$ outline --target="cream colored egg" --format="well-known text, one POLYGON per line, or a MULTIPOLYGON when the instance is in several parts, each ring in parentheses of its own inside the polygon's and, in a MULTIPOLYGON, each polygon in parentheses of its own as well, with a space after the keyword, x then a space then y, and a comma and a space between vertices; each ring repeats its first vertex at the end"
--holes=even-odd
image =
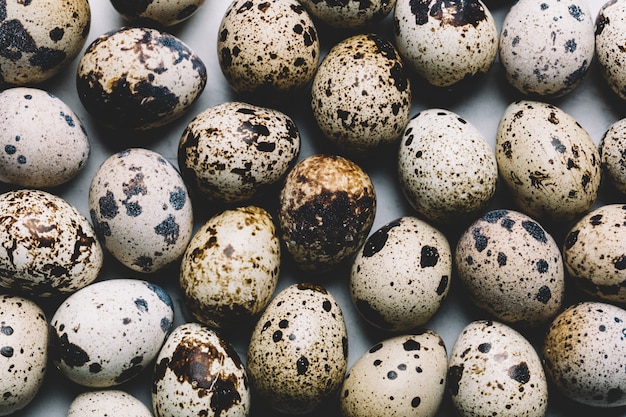
POLYGON ((113 389, 101 390, 86 391, 76 396, 71 403, 67 412, 67 417, 83 417, 87 416, 96 417, 153 417, 150 409, 138 399, 125 391, 113 389))
POLYGON ((626 194, 626 117, 611 124, 602 137, 599 145, 599 149, 603 173, 609 182, 622 194, 626 194))
POLYGON ((168 27, 176 25, 188 19, 196 13, 200 7, 204 4, 204 0, 152 0, 145 2, 137 2, 125 0, 109 0, 114 8, 127 20, 131 23, 138 24, 143 24, 150 23, 168 27))
POLYGON ((366 2, 358 0, 336 1, 302 0, 302 4, 314 18, 333 28, 340 29, 363 29, 380 22, 392 11, 395 5, 395 0, 371 0, 366 2))
POLYGON ((625 57, 626 51, 620 47, 626 40, 626 2, 622 0, 604 2, 597 15, 595 21, 595 54, 605 80, 611 91, 622 100, 626 100, 626 69, 623 64, 625 57))

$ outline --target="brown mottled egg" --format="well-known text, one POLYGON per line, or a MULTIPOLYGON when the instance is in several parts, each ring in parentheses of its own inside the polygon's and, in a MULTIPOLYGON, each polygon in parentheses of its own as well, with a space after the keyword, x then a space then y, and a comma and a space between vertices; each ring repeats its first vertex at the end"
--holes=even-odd
POLYGON ((80 60, 76 76, 77 92, 82 103, 92 116, 104 125, 116 129, 145 130, 165 125, 180 117, 195 101, 203 91, 207 80, 206 67, 200 58, 185 44, 171 34, 154 29, 138 27, 125 27, 100 36, 87 47, 80 60))
POLYGON ((69 294, 94 281, 99 275, 103 262, 103 252, 94 230, 88 219, 71 204, 60 197, 43 191, 26 189, 6 192, 0 196, 0 282, 0 287, 37 297, 47 297, 69 294))
POLYGON ((269 304, 257 322, 252 333, 247 354, 247 364, 251 387, 275 410, 285 413, 302 414, 312 412, 337 391, 343 381, 347 367, 348 343, 346 326, 340 306, 332 295, 325 288, 304 283, 291 285, 279 292, 269 304))
POLYGON ((611 184, 622 194, 626 194, 626 117, 611 124, 601 139, 599 146, 602 170, 603 173, 611 184))
POLYGON ((151 0, 147 1, 109 0, 114 8, 126 19, 132 23, 155 23, 164 27, 168 27, 173 26, 186 20, 192 16, 203 4, 205 0, 151 0))
POLYGON ((288 174, 279 195, 279 208, 278 217, 280 228, 280 237, 298 267, 305 270, 316 270, 321 271, 331 269, 354 254, 365 241, 374 221, 376 209, 376 198, 374 186, 366 172, 350 160, 337 155, 311 155, 300 161, 288 174))
POLYGON ((416 3, 411 0, 397 0, 394 14, 395 41, 398 49, 408 67, 424 78, 429 83, 437 87, 451 87, 469 78, 487 73, 495 60, 498 48, 498 34, 494 18, 485 4, 479 0, 473 0, 458 2, 442 2, 438 0, 429 0, 416 3))
POLYGON ((271 2, 263 0, 233 0, 225 12, 218 29, 218 61, 222 72, 231 88, 237 93, 263 100, 278 101, 296 91, 300 90, 311 81, 317 69, 320 53, 320 46, 317 32, 313 20, 298 0, 287 0, 271 2))
POLYGON ((429 417, 435 416, 444 398, 448 360, 445 344, 438 334, 430 330, 425 330, 419 333, 398 336, 387 339, 375 345, 359 357, 347 373, 340 392, 340 407, 343 417, 410 417, 414 416, 429 417))
POLYGON ((358 251, 353 261, 350 277, 350 293, 352 301, 358 312, 366 321, 375 326, 390 331, 406 331, 425 324, 439 309, 449 290, 452 271, 452 255, 449 243, 445 235, 424 221, 414 217, 406 216, 388 223, 369 236, 362 248, 358 251))
POLYGON ((91 217, 98 236, 108 251, 122 264, 135 271, 147 273, 155 272, 177 261, 183 254, 192 235, 193 223, 193 214, 190 198, 182 178, 172 163, 155 151, 139 148, 131 148, 112 155, 103 162, 92 178, 89 191, 89 205, 91 217))
POLYGON ((603 76, 611 90, 622 100, 626 100, 626 69, 623 64, 626 52, 621 46, 626 40, 626 2, 619 0, 614 1, 606 1, 600 9, 595 20, 595 55, 601 69, 603 76))
POLYGON ((48 348, 48 323, 44 312, 35 302, 19 296, 0 294, 0 369, 2 369, 2 378, 0 378, 0 416, 11 415, 29 405, 37 395, 43 384, 47 368, 48 348))
POLYGON ((182 259, 180 271, 180 285, 185 297, 185 302, 197 320, 214 327, 223 328, 240 323, 255 316, 263 310, 274 293, 278 280, 280 268, 280 242, 271 216, 264 208, 253 206, 247 206, 224 211, 210 218, 196 233, 191 240, 182 259))
POLYGON ((152 414, 148 407, 135 397, 124 391, 113 389, 108 389, 104 390, 97 390, 84 392, 75 397, 71 403, 67 412, 67 417, 83 417, 87 416, 98 417, 152 417, 152 414))
POLYGON ((542 350, 545 371, 551 381, 562 394, 576 402, 600 408, 619 407, 626 405, 626 376, 624 360, 626 356, 626 310, 611 304, 589 301, 572 305, 556 317, 548 329, 542 350))
POLYGON ((400 143, 397 170, 401 189, 409 202, 418 213, 433 222, 443 224, 471 218, 484 209, 495 194, 498 175, 497 165, 494 151, 477 128, 455 113, 442 109, 427 109, 417 114, 409 121, 400 143))
POLYGON ((563 303, 565 282, 562 256, 559 247, 551 235, 538 223, 527 215, 516 211, 499 209, 488 212, 469 226, 459 238, 455 252, 455 265, 459 279, 467 290, 472 302, 506 323, 529 327, 534 327, 549 321, 558 313, 563 303))
POLYGON ((370 153, 381 146, 394 143, 401 135, 408 121, 411 103, 411 92, 409 79, 404 69, 401 59, 392 43, 374 34, 360 34, 348 38, 336 44, 324 58, 312 82, 311 105, 317 124, 328 139, 342 151, 352 154, 370 153))
POLYGON ((449 393, 454 407, 461 417, 480 416, 495 416, 542 417, 546 415, 548 403, 548 389, 546 377, 539 356, 530 342, 521 334, 507 325, 497 322, 479 320, 469 323, 462 331, 455 342, 450 355, 447 380, 449 393))
POLYGON ((0 37, 1 41, 0 68, 0 86, 36 84, 51 78, 65 68, 79 53, 87 39, 91 23, 91 12, 88 0, 67 1, 63 0, 30 0, 28 1, 3 1, 0 7, 0 37))
POLYGON ((376 23, 384 19, 394 8, 396 0, 370 0, 366 1, 356 0, 335 1, 319 0, 301 0, 303 5, 314 18, 333 28, 340 29, 352 29, 363 28, 376 23))
POLYGON ((209 108, 198 115, 188 124, 181 137, 178 150, 179 166, 187 183, 194 185, 206 199, 230 203, 242 202, 265 193, 270 186, 277 183, 295 163, 300 151, 300 133, 294 121, 287 115, 277 110, 238 102, 226 102, 209 108))
POLYGON ((597 198, 601 179, 601 165, 599 152, 595 143, 585 129, 570 115, 552 104, 534 101, 517 101, 509 105, 505 110, 498 125, 496 137, 496 155, 499 171, 503 181, 510 189, 514 199, 521 210, 534 217, 560 222, 570 221, 590 209, 597 198))

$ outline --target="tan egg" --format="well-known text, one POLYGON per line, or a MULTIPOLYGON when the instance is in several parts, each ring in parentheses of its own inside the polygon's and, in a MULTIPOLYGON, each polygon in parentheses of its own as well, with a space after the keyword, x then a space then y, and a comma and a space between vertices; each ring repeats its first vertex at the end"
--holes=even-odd
POLYGON ((608 181, 622 194, 626 194, 626 117, 611 124, 602 137, 599 146, 602 170, 608 181))
POLYGON ((113 389, 102 390, 86 391, 76 396, 70 405, 67 413, 67 417, 83 417, 88 415, 92 417, 152 417, 152 414, 148 407, 139 400, 125 391, 113 389))
POLYGON ((302 4, 314 18, 334 28, 341 29, 352 28, 350 29, 364 28, 382 21, 386 16, 390 14, 394 7, 396 2, 395 0, 373 0, 365 2, 359 0, 335 1, 303 0, 302 4))
POLYGON ((626 19, 626 2, 619 0, 617 1, 605 1, 598 13, 595 20, 595 56, 601 69, 604 78, 607 84, 613 93, 622 100, 626 100, 626 69, 623 65, 625 57, 626 51, 620 47, 626 39, 626 31, 625 27, 626 19))
POLYGON ((109 0, 114 8, 126 19, 131 23, 140 24, 150 23, 168 27, 178 24, 190 18, 204 4, 204 0, 153 0, 146 2, 136 2, 125 0, 109 0))

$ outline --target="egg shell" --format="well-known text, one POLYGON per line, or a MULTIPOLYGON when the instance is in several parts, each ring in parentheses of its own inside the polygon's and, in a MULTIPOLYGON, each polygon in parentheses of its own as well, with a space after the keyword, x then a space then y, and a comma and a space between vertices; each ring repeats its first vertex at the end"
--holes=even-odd
POLYGON ((4 152, 0 152, 0 181, 30 188, 41 188, 58 186, 74 178, 84 169, 90 154, 90 145, 87 133, 78 117, 68 105, 52 94, 40 89, 24 87, 15 87, 0 92, 0 143, 4 144, 4 152))
POLYGON ((563 96, 578 86, 587 73, 594 56, 595 41, 594 34, 594 20, 586 1, 582 0, 554 1, 536 0, 520 0, 513 4, 506 15, 502 24, 499 46, 499 56, 509 83, 522 93, 530 96, 553 97, 563 96))
POLYGON ((141 402, 141 401, 125 391, 113 389, 107 389, 105 390, 97 390, 84 392, 75 397, 71 403, 67 412, 67 417, 82 417, 86 416, 99 417, 152 417, 153 415, 146 405, 141 402))
POLYGON ((0 369, 2 369, 2 378, 0 378, 0 416, 10 415, 26 407, 30 404, 37 395, 43 384, 47 369, 48 347, 48 323, 44 312, 36 303, 26 298, 14 295, 0 294, 0 369))
POLYGON ((377 416, 404 417, 418 416, 427 417, 434 417, 443 401, 445 393, 448 359, 445 344, 439 335, 431 330, 424 330, 417 333, 392 337, 376 344, 358 358, 347 373, 341 389, 340 400, 340 407, 343 417, 373 417, 377 416))
POLYGON ((455 266, 458 278, 465 288, 472 302, 505 323, 523 327, 535 327, 548 322, 556 316, 564 302, 565 282, 563 261, 560 249, 554 239, 537 221, 522 213, 511 210, 498 209, 490 211, 470 225, 460 236, 455 251, 455 266))
POLYGON ((407 331, 427 323, 438 310, 448 294, 452 272, 452 252, 446 236, 434 227, 422 220, 411 216, 406 216, 388 223, 370 235, 353 260, 350 276, 350 294, 352 302, 360 315, 369 323, 378 328, 396 332, 407 331))
POLYGON ((610 125, 602 137, 599 146, 599 151, 601 160, 602 172, 605 177, 616 190, 622 194, 626 194, 626 118, 617 121, 610 125))
POLYGON ((198 190, 207 200, 231 203, 239 203, 267 193, 270 187, 283 179, 287 172, 295 163, 300 151, 301 140, 298 128, 291 118, 280 111, 270 108, 257 106, 241 102, 227 102, 210 107, 199 114, 187 125, 180 139, 178 150, 179 166, 186 182, 198 190))
POLYGON ((341 151, 356 155, 370 153, 384 145, 389 145, 397 141, 408 122, 411 103, 411 95, 410 82, 400 57, 392 43, 375 34, 359 34, 338 42, 325 56, 313 80, 311 90, 311 106, 315 120, 325 136, 341 151))
POLYGON ((496 136, 496 157, 501 178, 511 191, 513 199, 522 211, 533 217, 561 223, 570 221, 588 211, 597 199, 601 178, 601 165, 599 152, 595 143, 588 133, 572 116, 552 104, 535 101, 521 100, 507 106, 498 124, 496 136))
POLYGON ((335 29, 363 29, 379 22, 389 15, 395 6, 396 0, 373 0, 365 2, 358 0, 332 1, 310 0, 302 0, 301 2, 313 18, 335 29))
POLYGON ((479 130, 469 122, 457 114, 448 110, 432 108, 417 113, 409 122, 400 141, 397 170, 400 186, 407 200, 418 213, 429 221, 439 224, 445 224, 473 218, 485 208, 495 194, 498 175, 498 169, 494 151, 479 130))
POLYGON ((301 89, 311 81, 317 69, 320 55, 320 45, 316 28, 311 17, 298 0, 285 0, 277 2, 268 2, 264 0, 234 0, 228 7, 223 16, 218 29, 217 51, 220 68, 230 87, 237 93, 253 99, 280 101, 301 89))
POLYGON ((156 417, 175 416, 183 417, 202 416, 213 417, 211 416, 245 417, 249 415, 251 398, 246 369, 234 348, 216 332, 198 323, 183 323, 173 330, 160 351, 154 368, 152 390, 152 405, 156 417))
POLYGON ((365 241, 372 226, 376 210, 376 197, 374 187, 368 174, 354 162, 341 156, 317 154, 308 157, 298 162, 288 174, 279 195, 279 204, 278 217, 281 240, 298 267, 304 270, 315 271, 330 270, 353 255, 365 241))
POLYGON ((618 1, 606 1, 599 10, 595 20, 595 55, 606 83, 616 96, 623 100, 626 100, 626 69, 623 65, 625 58, 626 51, 618 46, 626 43, 626 2, 620 0, 618 1))
POLYGON ((437 87, 453 87, 461 82, 487 73, 495 60, 498 49, 498 34, 494 18, 485 4, 479 0, 472 0, 460 2, 442 2, 438 0, 421 1, 418 6, 411 0, 397 0, 394 12, 394 38, 398 49, 406 65, 430 84, 437 87))
POLYGON ((92 178, 89 191, 89 203, 90 213, 96 232, 108 251, 125 266, 137 272, 150 273, 160 270, 181 258, 192 236, 193 228, 193 214, 190 197, 180 174, 171 162, 155 151, 141 148, 130 148, 112 155, 103 162, 92 178))
POLYGON ((542 417, 546 414, 549 396, 546 376, 537 352, 529 341, 520 333, 503 323, 492 321, 479 320, 468 323, 457 338, 450 354, 447 381, 451 401, 459 416, 464 417, 482 415, 542 417))
POLYGON ((542 350, 545 371, 549 379, 562 394, 575 402, 601 408, 612 408, 626 405, 626 376, 624 360, 626 356, 626 346, 624 342, 626 331, 626 310, 611 304, 593 301, 585 301, 571 306, 557 316, 548 328, 542 350))
POLYGON ((21 293, 27 296, 44 297, 67 295, 93 282, 98 276, 103 264, 103 251, 94 229, 85 216, 69 202, 60 197, 41 190, 22 189, 0 194, 0 280, 0 287, 21 293))
POLYGON ((190 308, 196 320, 214 327, 223 328, 243 323, 258 315, 265 307, 274 293, 279 278, 280 264, 280 243, 272 217, 265 209, 255 206, 247 206, 223 211, 210 218, 195 234, 191 240, 182 259, 180 271, 180 286, 184 293, 186 306, 190 308))
POLYGON ((56 310, 50 322, 51 332, 49 353, 53 363, 65 377, 78 384, 89 387, 102 388, 116 386, 133 379, 145 369, 157 355, 172 327, 174 312, 172 300, 165 290, 156 284, 137 279, 116 278, 97 282, 86 286, 68 297, 56 310))
POLYGON ((141 24, 153 24, 168 27, 178 24, 188 19, 204 4, 204 0, 152 0, 144 2, 139 2, 124 0, 109 0, 114 8, 127 20, 132 23, 141 24))
POLYGON ((91 12, 88 0, 78 0, 69 2, 64 0, 31 0, 29 1, 3 1, 0 7, 0 37, 3 51, 0 57, 0 87, 21 86, 40 83, 51 78, 63 70, 79 54, 87 39, 91 23, 91 12))
POLYGON ((305 283, 291 285, 280 291, 271 301, 257 322, 253 330, 247 352, 248 373, 252 389, 275 410, 283 413, 304 414, 315 410, 336 393, 342 383, 347 369, 348 347, 348 338, 346 326, 341 308, 334 297, 323 287, 305 283))
POLYGON ((196 100, 204 90, 207 80, 207 72, 203 61, 186 44, 171 34, 150 28, 140 27, 125 27, 100 35, 86 49, 80 59, 76 76, 76 83, 78 95, 83 105, 94 118, 107 127, 122 130, 147 130, 165 125, 180 117, 196 100))

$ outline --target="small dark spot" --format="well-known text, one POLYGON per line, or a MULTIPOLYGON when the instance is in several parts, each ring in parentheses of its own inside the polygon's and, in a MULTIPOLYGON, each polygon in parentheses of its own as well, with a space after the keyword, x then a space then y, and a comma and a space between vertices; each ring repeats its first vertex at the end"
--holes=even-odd
POLYGON ((383 344, 381 343, 379 343, 370 348, 368 352, 370 353, 374 353, 379 350, 383 347, 383 344))
POLYGON ((4 346, 0 348, 0 355, 1 355, 8 358, 12 357, 14 353, 14 351, 13 347, 9 346, 4 346))
POLYGON ((599 327, 599 331, 602 332, 606 331, 606 326, 604 325, 600 325, 599 327))
POLYGON ((564 153, 566 150, 566 148, 564 144, 558 138, 554 137, 553 137, 551 142, 554 148, 560 153, 564 153))
POLYGON ((607 394, 607 401, 610 405, 616 402, 621 400, 624 394, 623 390, 619 387, 615 388, 610 388, 607 394))
POLYGON ((135 306, 142 312, 148 312, 148 304, 146 300, 142 298, 136 298, 134 302, 135 306))
POLYGON ((547 304, 551 298, 551 291, 549 287, 545 285, 538 290, 538 292, 536 298, 539 301, 544 304, 547 304))
POLYGON ((332 305, 330 301, 329 300, 325 300, 323 303, 323 307, 324 311, 329 312, 330 312, 332 305))
POLYGON ((397 378, 397 372, 396 372, 392 370, 387 373, 387 378, 391 380, 393 380, 397 378))
POLYGON ((411 402, 411 406, 414 408, 418 407, 420 405, 421 401, 420 397, 414 397, 411 402))
POLYGON ((400 226, 400 222, 401 221, 397 220, 382 227, 372 234, 367 240, 363 248, 362 253, 364 257, 370 257, 374 255, 380 251, 384 247, 387 240, 389 236, 389 231, 395 227, 400 226))
POLYGON ((175 191, 171 192, 169 200, 174 210, 180 210, 185 207, 186 201, 186 197, 187 195, 185 190, 181 187, 177 187, 175 191))
POLYGON ((497 258, 497 262, 500 267, 504 266, 507 264, 507 260, 508 258, 506 254, 502 252, 498 252, 497 258))
POLYGON ((478 252, 482 252, 488 245, 488 237, 482 234, 481 233, 481 229, 479 228, 474 228, 472 231, 473 239, 474 237, 475 247, 478 252))
POLYGON ((547 261, 543 259, 539 259, 536 264, 537 270, 539 273, 547 273, 549 270, 549 265, 547 261))
POLYGON ((518 382, 523 384, 527 383, 530 379, 530 373, 527 365, 525 362, 521 362, 521 363, 510 368, 508 373, 510 378, 518 382))
POLYGON ((14 333, 14 329, 10 326, 4 324, 4 321, 0 326, 0 333, 5 334, 3 335, 9 336, 13 334, 14 333))
POLYGON ((533 238, 542 243, 547 243, 547 237, 544 230, 542 229, 540 225, 533 221, 527 220, 522 222, 523 227, 533 238))
POLYGON ((5 153, 11 155, 15 154, 17 150, 15 146, 13 145, 5 145, 5 153))
POLYGON ((614 267, 618 270, 625 270, 626 268, 626 255, 620 255, 620 256, 616 258, 613 262, 614 267))
POLYGON ((403 349, 406 351, 412 351, 419 350, 421 349, 421 345, 419 342, 412 339, 409 339, 403 343, 403 349))
POLYGON ((307 372, 309 364, 308 360, 305 356, 301 356, 296 362, 297 370, 298 375, 303 375, 307 372))
POLYGON ((455 365, 449 367, 448 372, 448 379, 447 377, 448 385, 448 389, 452 395, 457 395, 459 391, 459 384, 462 378, 464 370, 464 365, 455 365))
POLYGON ((436 290, 437 295, 441 296, 446 290, 448 286, 449 278, 448 276, 442 276, 442 277, 438 286, 436 290))
POLYGON ((478 346, 478 350, 482 353, 488 353, 491 349, 491 344, 489 343, 483 343, 478 346))
POLYGON ((439 258, 439 254, 437 249, 438 248, 426 245, 422 247, 421 251, 420 264, 421 268, 432 267, 436 266, 438 262, 439 258))
POLYGON ((276 343, 282 340, 283 332, 279 330, 276 330, 273 334, 272 336, 272 340, 276 343))
POLYGON ((98 373, 102 371, 102 366, 100 363, 94 362, 90 364, 89 365, 89 372, 93 374, 94 374, 98 373))
POLYGON ((169 216, 154 228, 156 234, 162 236, 168 245, 172 245, 176 243, 179 237, 180 230, 179 226, 176 222, 176 219, 170 214, 169 216))

